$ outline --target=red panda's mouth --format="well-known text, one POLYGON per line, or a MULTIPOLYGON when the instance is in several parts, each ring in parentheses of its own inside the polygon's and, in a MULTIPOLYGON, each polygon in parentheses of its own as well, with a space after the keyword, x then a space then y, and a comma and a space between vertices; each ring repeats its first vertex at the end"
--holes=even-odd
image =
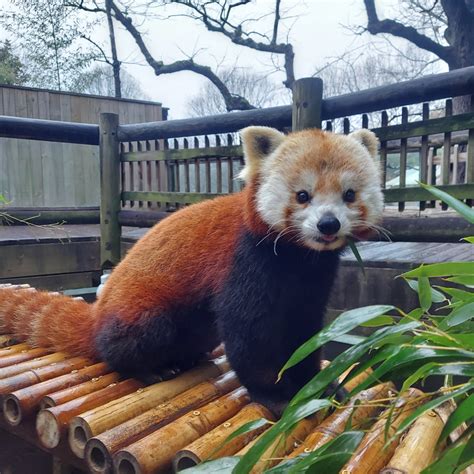
POLYGON ((327 244, 335 242, 337 239, 338 241, 339 236, 335 235, 326 235, 322 234, 321 236, 315 238, 314 240, 318 242, 318 243, 327 244))

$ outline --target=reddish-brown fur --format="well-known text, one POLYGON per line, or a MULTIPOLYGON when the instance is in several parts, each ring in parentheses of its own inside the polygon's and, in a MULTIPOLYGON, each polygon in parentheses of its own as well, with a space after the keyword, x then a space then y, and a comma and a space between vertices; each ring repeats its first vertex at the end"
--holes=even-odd
POLYGON ((250 183, 244 191, 188 207, 170 216, 150 230, 132 249, 112 273, 100 299, 92 305, 61 295, 53 295, 39 291, 0 289, 0 318, 2 333, 13 332, 22 340, 26 340, 34 346, 52 347, 57 350, 90 357, 98 357, 93 343, 95 334, 110 317, 114 316, 129 324, 143 322, 144 317, 173 307, 176 302, 192 305, 195 301, 217 292, 222 285, 230 268, 236 242, 244 226, 255 233, 265 233, 267 228, 255 211, 253 199, 256 183, 250 183))

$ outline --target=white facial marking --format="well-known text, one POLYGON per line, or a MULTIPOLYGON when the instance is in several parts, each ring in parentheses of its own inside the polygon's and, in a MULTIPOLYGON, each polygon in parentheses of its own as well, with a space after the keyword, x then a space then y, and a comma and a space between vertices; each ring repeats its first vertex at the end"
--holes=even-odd
MULTIPOLYGON (((295 242, 316 250, 332 250, 346 245, 347 239, 356 229, 368 227, 380 220, 383 207, 383 202, 377 165, 365 147, 356 140, 346 136, 331 135, 329 139, 334 141, 334 151, 361 165, 345 167, 345 160, 339 160, 343 168, 338 172, 334 167, 324 168, 319 177, 316 173, 317 166, 312 167, 311 162, 299 158, 311 148, 311 141, 293 142, 298 145, 279 157, 279 149, 264 161, 260 170, 260 185, 256 195, 257 209, 262 218, 276 234, 290 227, 299 235, 295 242), (332 214, 340 223, 340 228, 334 235, 325 235, 317 227, 320 220, 326 214, 332 214), (307 191, 311 197, 310 202, 302 204, 297 203, 296 196, 299 191, 307 191), (343 194, 351 188, 356 194, 356 201, 352 204, 344 201, 343 194), (329 180, 334 181, 335 176, 339 184, 332 192, 323 186, 329 180), (301 166, 302 162, 311 168, 298 170, 295 181, 295 166, 301 166), (367 210, 362 222, 359 213, 360 206, 367 210), (320 182, 324 191, 318 191, 318 182, 320 182), (291 184, 289 176, 293 177, 291 184)), ((329 155, 323 158, 331 160, 330 150, 329 155)), ((320 157, 315 156, 315 165, 320 157)))

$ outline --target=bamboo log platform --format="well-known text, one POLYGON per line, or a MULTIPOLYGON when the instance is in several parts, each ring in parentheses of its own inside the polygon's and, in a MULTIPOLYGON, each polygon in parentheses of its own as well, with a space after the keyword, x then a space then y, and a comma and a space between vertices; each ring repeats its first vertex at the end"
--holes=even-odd
MULTIPOLYGON (((243 455, 276 420, 265 407, 252 402, 227 362, 222 347, 214 351, 209 360, 171 378, 150 384, 115 373, 104 363, 62 353, 52 353, 46 349, 28 347, 6 333, 0 336, 0 398, 2 409, 0 428, 17 436, 79 469, 96 474, 149 474, 182 470, 206 460, 224 456, 243 455), (248 422, 262 418, 269 420, 253 431, 236 437, 226 444, 222 444, 231 433, 248 422)), ((342 473, 418 473, 437 455, 437 438, 454 406, 447 404, 427 412, 400 437, 384 448, 385 423, 389 412, 392 420, 389 432, 393 433, 403 420, 414 410, 424 394, 415 388, 399 395, 391 382, 385 382, 360 392, 336 410, 318 413, 299 422, 285 440, 277 440, 264 454, 251 473, 261 473, 285 460, 309 453, 333 439, 350 425, 352 429, 364 429, 367 433, 342 473)), ((343 384, 349 369, 339 380, 349 392, 371 374, 369 370, 343 384)))

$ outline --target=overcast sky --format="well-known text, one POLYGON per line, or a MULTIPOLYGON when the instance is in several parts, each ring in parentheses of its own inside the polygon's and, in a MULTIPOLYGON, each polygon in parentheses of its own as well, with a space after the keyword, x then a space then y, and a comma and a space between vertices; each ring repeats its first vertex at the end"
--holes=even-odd
MULTIPOLYGON (((366 18, 362 0, 283 0, 283 8, 291 7, 289 14, 296 17, 282 25, 280 39, 284 39, 284 33, 291 24, 289 36, 295 51, 295 70, 297 78, 312 75, 317 68, 346 51, 357 48, 363 53, 366 44, 374 39, 367 34, 356 36, 346 26, 365 24, 366 18)), ((243 68, 250 68, 263 73, 271 75, 272 80, 279 83, 284 79, 284 75, 275 71, 270 55, 234 45, 225 37, 217 33, 208 32, 199 22, 187 18, 175 17, 171 19, 149 19, 140 26, 140 30, 146 33, 145 41, 157 60, 162 60, 166 63, 186 58, 196 52, 195 61, 215 68, 236 65, 243 68)), ((156 77, 137 49, 133 40, 129 34, 117 26, 119 57, 126 63, 124 67, 138 80, 149 98, 161 102, 170 109, 170 118, 180 118, 188 116, 186 105, 191 98, 198 93, 206 79, 190 72, 183 72, 156 77)), ((275 0, 255 0, 249 5, 240 10, 250 17, 258 17, 272 8, 275 0)), ((388 15, 396 0, 378 0, 377 4, 379 16, 388 15)), ((272 17, 255 24, 259 31, 271 31, 272 17)), ((159 10, 163 16, 168 16, 184 10, 174 5, 159 10)), ((106 39, 107 30, 98 28, 93 32, 95 39, 106 39)), ((8 0, 0 0, 0 8, 6 4, 8 0)))
MULTIPOLYGON (((281 3, 288 6, 297 5, 289 13, 298 17, 285 23, 292 26, 289 36, 295 50, 295 72, 297 78, 312 75, 317 67, 324 64, 328 59, 367 42, 369 37, 358 38, 343 26, 363 24, 366 19, 362 0, 307 0, 303 2, 287 0, 281 3)), ((156 57, 166 62, 185 58, 185 54, 191 55, 195 51, 199 51, 194 61, 203 63, 212 67, 236 64, 240 67, 248 67, 266 74, 275 71, 270 55, 234 45, 222 35, 209 32, 197 21, 179 17, 160 21, 149 21, 141 27, 142 31, 147 31, 147 44, 156 57)), ((187 116, 186 105, 190 98, 197 93, 206 79, 190 72, 183 72, 156 77, 150 67, 127 65, 127 70, 139 79, 148 96, 170 108, 170 118, 181 118, 187 116)), ((119 35, 119 45, 122 57, 134 61, 143 61, 126 31, 119 35)), ((275 0, 255 0, 245 10, 250 15, 256 17, 272 8, 275 0)), ((384 9, 393 2, 389 0, 379 0, 379 10, 382 15, 384 9)), ((283 73, 272 73, 271 78, 280 84, 284 78, 283 73)), ((260 25, 271 29, 271 23, 261 21, 260 25)), ((176 8, 168 7, 167 13, 174 13, 176 8)))

